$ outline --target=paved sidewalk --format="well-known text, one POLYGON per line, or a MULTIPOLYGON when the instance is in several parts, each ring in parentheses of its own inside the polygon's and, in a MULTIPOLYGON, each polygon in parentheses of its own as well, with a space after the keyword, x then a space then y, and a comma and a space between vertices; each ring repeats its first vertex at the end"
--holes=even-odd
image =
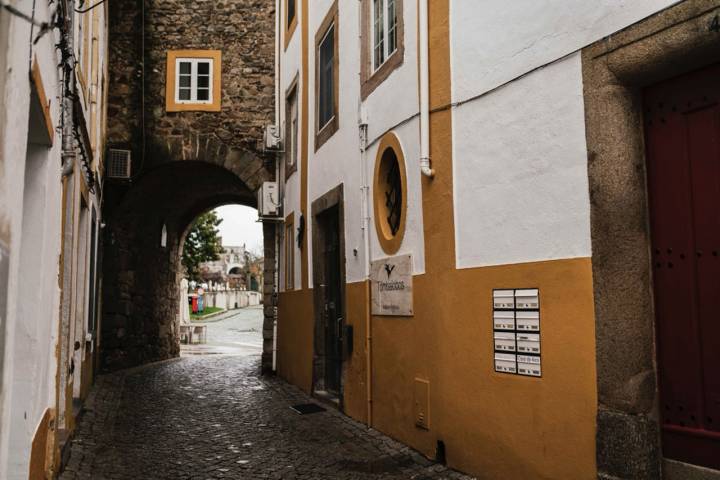
POLYGON ((302 416, 289 409, 291 405, 311 401, 303 392, 279 379, 259 377, 258 357, 213 355, 184 358, 99 377, 90 395, 72 447, 69 463, 60 479, 318 479, 470 479, 441 465, 434 464, 410 449, 330 409, 325 412, 302 416))
POLYGON ((263 310, 262 306, 254 306, 224 312, 206 323, 201 321, 196 323, 207 325, 207 344, 181 345, 181 356, 217 354, 233 355, 260 355, 262 351, 263 339, 262 340, 263 310))

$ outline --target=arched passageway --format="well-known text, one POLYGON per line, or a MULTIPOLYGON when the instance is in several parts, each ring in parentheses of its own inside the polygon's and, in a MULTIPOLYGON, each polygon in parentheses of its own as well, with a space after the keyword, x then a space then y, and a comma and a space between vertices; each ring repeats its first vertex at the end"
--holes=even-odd
MULTIPOLYGON (((255 171, 247 182, 237 174, 219 165, 202 161, 165 162, 152 169, 130 185, 114 185, 112 208, 105 212, 106 216, 104 259, 104 296, 101 352, 103 369, 113 370, 173 357, 179 355, 179 292, 177 287, 182 276, 181 253, 182 243, 190 225, 200 213, 224 204, 233 203, 254 207, 256 200, 249 183, 260 181, 269 174, 263 167, 255 171)), ((273 312, 270 306, 264 328, 264 360, 271 362, 273 312)), ((271 241, 265 243, 266 270, 274 268, 273 225, 267 225, 263 232, 271 241)))
MULTIPOLYGON (((177 326, 180 247, 184 231, 198 214, 222 204, 234 203, 255 207, 255 193, 263 181, 273 180, 274 155, 260 152, 264 126, 272 122, 274 110, 274 1, 240 1, 227 4, 166 1, 115 0, 109 3, 109 46, 107 148, 124 151, 131 159, 129 171, 132 180, 106 180, 103 205, 105 226, 103 233, 103 297, 100 354, 104 370, 113 370, 176 356, 179 350, 177 326), (194 62, 200 62, 209 70, 212 65, 211 102, 182 99, 182 82, 174 75, 194 62), (223 28, 216 27, 223 18, 223 28)), ((274 279, 274 225, 264 225, 265 279, 274 279)), ((272 307, 267 307, 264 329, 264 368, 272 367, 272 307)), ((272 283, 260 287, 268 297, 272 290, 272 283)), ((195 68, 194 86, 198 89, 200 72, 195 68)))

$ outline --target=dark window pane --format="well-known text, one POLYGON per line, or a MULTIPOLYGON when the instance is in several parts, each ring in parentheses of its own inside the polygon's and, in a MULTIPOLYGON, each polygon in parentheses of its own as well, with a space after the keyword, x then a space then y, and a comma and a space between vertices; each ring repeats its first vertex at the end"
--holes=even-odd
POLYGON ((191 72, 191 63, 189 62, 180 62, 180 66, 179 71, 180 69, 180 74, 190 74, 191 72))
POLYGON ((288 28, 290 25, 295 17, 296 4, 295 0, 287 0, 287 22, 288 28))
POLYGON ((395 0, 388 0, 388 56, 395 51, 397 47, 397 13, 395 4, 395 0))
POLYGON ((189 88, 191 84, 191 77, 188 75, 181 75, 179 78, 179 86, 182 88, 189 88))
POLYGON ((179 91, 179 100, 189 101, 191 97, 191 92, 189 88, 181 88, 179 91))
POLYGON ((209 86, 209 76, 198 76, 197 80, 197 84, 199 88, 208 88, 209 86))
POLYGON ((205 101, 209 100, 209 89, 198 89, 197 94, 197 100, 200 101, 205 101))
POLYGON ((197 64, 198 68, 198 74, 201 75, 209 75, 209 72, 210 66, 209 62, 201 62, 197 64))
POLYGON ((331 26, 320 47, 319 98, 319 123, 320 127, 324 126, 334 115, 334 43, 334 26, 331 26))
POLYGON ((374 67, 377 68, 384 62, 384 28, 383 5, 383 0, 374 0, 373 16, 374 34, 374 43, 373 47, 374 53, 374 67))

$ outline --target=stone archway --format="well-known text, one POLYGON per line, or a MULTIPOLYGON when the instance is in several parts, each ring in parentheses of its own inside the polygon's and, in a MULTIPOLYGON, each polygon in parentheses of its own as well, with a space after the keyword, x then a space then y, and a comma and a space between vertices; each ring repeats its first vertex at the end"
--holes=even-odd
MULTIPOLYGON (((177 356, 179 348, 174 318, 179 306, 177 283, 182 235, 197 215, 222 204, 235 203, 255 207, 255 191, 274 175, 274 154, 262 154, 263 127, 274 121, 274 49, 275 1, 242 0, 222 2, 112 0, 109 4, 109 47, 107 147, 129 151, 132 158, 132 180, 106 180, 103 194, 104 242, 103 314, 100 359, 104 369, 116 369, 177 356), (217 110, 207 111, 196 106, 177 111, 167 105, 172 97, 172 51, 215 55, 220 75, 213 96, 219 100, 217 110), (166 242, 160 241, 164 225, 166 242)), ((272 369, 273 305, 265 305, 263 370, 272 369)), ((265 278, 274 279, 275 225, 264 224, 265 278)), ((263 286, 266 299, 272 298, 272 279, 263 286)))
MULTIPOLYGON (((113 370, 174 357, 179 354, 178 316, 179 310, 179 281, 183 274, 180 259, 183 238, 193 220, 203 212, 223 204, 234 203, 254 207, 256 200, 253 189, 270 175, 258 158, 250 155, 233 156, 234 161, 227 163, 223 161, 207 162, 196 160, 166 162, 154 167, 130 185, 113 185, 114 203, 106 209, 104 237, 104 276, 103 315, 101 345, 103 370, 113 370), (243 172, 249 175, 243 179, 243 172)), ((266 307, 264 364, 272 363, 272 326, 274 310, 266 307)), ((274 271, 274 255, 273 242, 266 242, 266 275, 272 278, 274 271)), ((273 239, 274 226, 266 225, 263 233, 273 239)), ((271 299, 273 289, 271 284, 265 294, 271 299)))

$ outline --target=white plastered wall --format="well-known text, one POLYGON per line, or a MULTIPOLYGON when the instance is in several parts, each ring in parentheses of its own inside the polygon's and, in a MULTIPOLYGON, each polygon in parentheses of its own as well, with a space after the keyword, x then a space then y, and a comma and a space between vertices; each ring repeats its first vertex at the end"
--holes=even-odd
MULTIPOLYGON (((376 155, 380 140, 386 132, 393 131, 400 140, 405 158, 408 183, 408 202, 406 230, 399 254, 413 254, 415 274, 424 273, 424 258, 419 163, 419 129, 416 116, 418 111, 416 32, 416 3, 411 0, 404 0, 404 42, 405 48, 403 64, 390 74, 365 100, 361 102, 359 73, 361 65, 360 24, 360 3, 339 2, 339 107, 339 129, 318 151, 314 153, 315 114, 314 105, 315 59, 314 38, 318 28, 333 2, 329 0, 310 3, 310 40, 313 46, 310 50, 309 124, 311 128, 309 157, 308 200, 309 211, 313 201, 341 183, 344 183, 346 278, 349 283, 366 279, 366 266, 369 261, 388 256, 381 249, 375 230, 372 198, 372 186, 376 155), (368 205, 369 223, 370 255, 366 254, 363 228, 364 176, 370 188, 368 205), (366 121, 368 146, 365 153, 361 152, 359 123, 366 121)), ((312 280, 312 250, 308 251, 310 274, 312 280)), ((309 217, 307 223, 308 233, 312 228, 309 217)))
MULTIPOLYGON (((60 249, 61 188, 60 177, 60 141, 57 133, 52 149, 34 146, 28 154, 27 145, 29 106, 31 94, 28 72, 30 65, 30 24, 15 17, 11 19, 9 31, 10 45, 8 49, 5 91, 0 93, 5 96, 5 142, 1 146, 5 162, 6 200, 10 206, 12 232, 5 353, 2 392, 2 430, 0 434, 0 478, 14 479, 27 478, 31 443, 45 410, 54 407, 56 366, 55 349, 57 339, 59 296, 57 272, 60 249), (32 163, 27 172, 32 178, 25 182, 26 159, 32 163), (30 269, 31 276, 23 269, 30 269)), ((55 31, 50 31, 32 49, 32 54, 37 56, 53 123, 59 125, 60 86, 55 53, 55 31)), ((50 16, 47 2, 36 4, 35 16, 40 21, 48 21, 50 16)), ((22 9, 28 4, 21 2, 18 6, 22 9)))
POLYGON ((451 55, 452 87, 453 109, 453 149, 456 261, 460 268, 590 256, 589 200, 580 48, 673 4, 676 0, 602 0, 595 2, 572 0, 551 0, 547 2, 487 0, 451 0, 451 55))

